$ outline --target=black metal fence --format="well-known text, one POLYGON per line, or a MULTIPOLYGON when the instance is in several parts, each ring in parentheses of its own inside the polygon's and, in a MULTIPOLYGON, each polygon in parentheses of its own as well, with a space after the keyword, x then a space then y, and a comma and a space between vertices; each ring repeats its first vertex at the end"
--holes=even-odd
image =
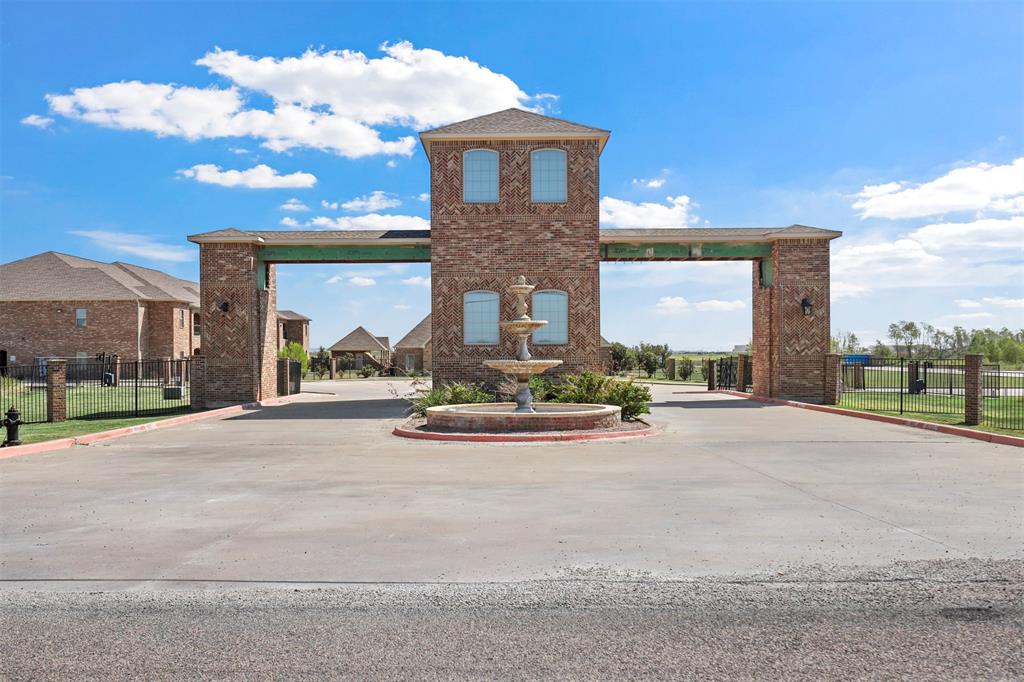
POLYGON ((77 362, 67 364, 67 419, 119 418, 152 416, 186 411, 190 410, 189 382, 191 359, 186 358, 169 360, 143 360, 114 363, 108 362, 77 362))
POLYGON ((1024 431, 1024 370, 1016 369, 1003 369, 998 365, 985 365, 983 369, 983 397, 982 402, 983 424, 1002 429, 1024 431))
POLYGON ((900 414, 909 413, 963 415, 965 407, 964 396, 965 365, 962 359, 929 359, 909 360, 901 358, 871 358, 868 363, 850 362, 841 365, 841 406, 862 410, 888 412, 900 414))
POLYGON ((289 378, 288 395, 294 395, 301 392, 301 383, 302 377, 301 362, 294 360, 290 360, 288 378, 289 378))
POLYGON ((42 422, 47 421, 46 365, 10 365, 0 368, 0 412, 6 412, 8 408, 15 407, 22 412, 22 420, 27 423, 42 422))
MULTIPOLYGON (((128 361, 96 360, 73 360, 66 362, 65 399, 65 419, 89 419, 146 417, 190 411, 190 393, 191 358, 128 361)), ((32 365, 7 366, 0 377, 0 403, 5 411, 10 405, 19 408, 24 423, 48 422, 47 401, 47 376, 52 370, 48 363, 40 362, 32 365)))
POLYGON ((716 376, 716 388, 721 389, 735 390, 737 383, 737 367, 738 361, 736 356, 720 357, 716 362, 715 366, 716 376))

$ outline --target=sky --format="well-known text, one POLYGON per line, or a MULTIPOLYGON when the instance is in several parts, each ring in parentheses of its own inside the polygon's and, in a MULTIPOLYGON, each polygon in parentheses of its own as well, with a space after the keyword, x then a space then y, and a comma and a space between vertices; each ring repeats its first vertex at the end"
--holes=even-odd
MULTIPOLYGON (((5 3, 0 5, 2 108, 0 112, 0 262, 54 250, 94 259, 127 261, 198 280, 198 248, 185 235, 219 229, 364 229, 429 227, 429 167, 415 134, 424 129, 515 106, 613 131, 601 161, 602 228, 813 225, 844 232, 832 245, 832 323, 834 333, 853 331, 865 343, 884 337, 889 322, 907 318, 945 328, 1024 327, 1024 4, 1018 3, 412 3, 5 3)), ((750 340, 750 263, 602 264, 602 333, 612 341, 667 343, 676 350, 723 350, 750 340)), ((278 305, 310 316, 312 345, 331 345, 358 324, 397 341, 429 311, 429 265, 286 265, 279 268, 278 305)))

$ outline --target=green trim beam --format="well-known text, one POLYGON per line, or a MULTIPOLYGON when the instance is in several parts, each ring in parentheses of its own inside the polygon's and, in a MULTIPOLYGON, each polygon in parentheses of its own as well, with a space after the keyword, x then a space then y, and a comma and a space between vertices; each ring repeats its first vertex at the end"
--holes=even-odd
POLYGON ((358 263, 403 262, 430 262, 431 250, 429 244, 367 244, 362 245, 327 245, 319 246, 297 245, 276 245, 262 247, 259 252, 260 261, 270 263, 312 263, 325 262, 358 263))
POLYGON ((681 243, 660 242, 656 243, 601 243, 601 261, 648 261, 669 260, 673 261, 692 260, 749 260, 771 257, 772 243, 742 243, 708 242, 681 243))

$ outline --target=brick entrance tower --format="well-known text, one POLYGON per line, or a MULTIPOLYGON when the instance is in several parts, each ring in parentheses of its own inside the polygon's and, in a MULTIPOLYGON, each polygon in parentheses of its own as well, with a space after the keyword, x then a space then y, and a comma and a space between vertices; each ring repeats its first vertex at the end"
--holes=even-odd
MULTIPOLYGON (((599 248, 599 158, 610 132, 515 109, 511 109, 424 132, 420 136, 431 165, 431 235, 433 374, 435 382, 480 381, 496 386, 502 375, 481 365, 484 360, 514 356, 514 340, 503 334, 496 338, 468 338, 464 309, 483 316, 488 327, 494 318, 486 302, 474 303, 472 297, 486 299, 492 291, 497 297, 498 319, 512 319, 515 301, 505 288, 520 274, 555 301, 567 300, 566 335, 548 344, 532 343, 533 356, 563 359, 559 371, 573 373, 600 368, 599 248)), ((544 311, 535 311, 534 318, 545 319, 544 311)))

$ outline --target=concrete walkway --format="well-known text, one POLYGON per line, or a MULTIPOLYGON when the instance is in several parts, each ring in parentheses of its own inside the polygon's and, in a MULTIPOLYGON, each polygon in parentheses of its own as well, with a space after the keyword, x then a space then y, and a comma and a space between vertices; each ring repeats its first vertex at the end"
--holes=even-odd
POLYGON ((8 587, 31 584, 88 589, 93 580, 112 586, 218 581, 241 586, 268 582, 405 581, 503 581, 574 575, 649 575, 660 578, 775 571, 800 566, 887 565, 900 560, 1019 558, 1024 542, 1021 521, 1022 460, 1020 449, 717 395, 686 394, 674 386, 654 386, 653 421, 664 433, 638 441, 529 445, 452 444, 401 440, 388 434, 404 410, 383 381, 309 383, 308 389, 331 392, 297 403, 58 452, 0 461, 0 574, 8 587))

